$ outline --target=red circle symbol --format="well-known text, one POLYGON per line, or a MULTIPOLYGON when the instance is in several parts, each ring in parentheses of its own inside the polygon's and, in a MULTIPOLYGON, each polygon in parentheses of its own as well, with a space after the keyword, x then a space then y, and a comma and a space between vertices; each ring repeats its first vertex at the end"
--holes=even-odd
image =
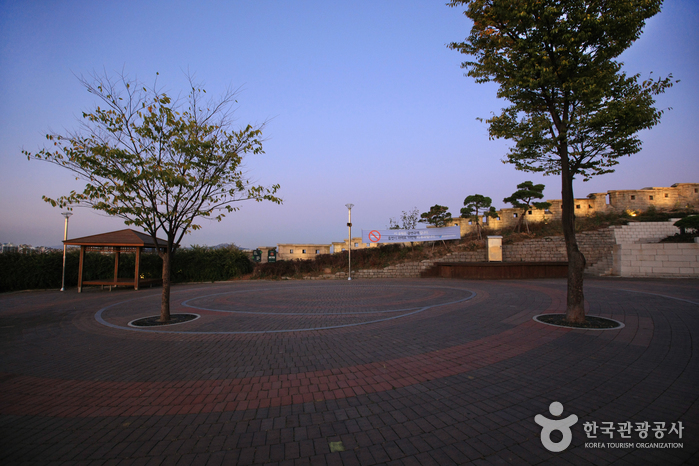
POLYGON ((375 243, 379 241, 381 239, 381 235, 379 231, 375 230, 372 230, 368 235, 368 237, 370 241, 375 243))

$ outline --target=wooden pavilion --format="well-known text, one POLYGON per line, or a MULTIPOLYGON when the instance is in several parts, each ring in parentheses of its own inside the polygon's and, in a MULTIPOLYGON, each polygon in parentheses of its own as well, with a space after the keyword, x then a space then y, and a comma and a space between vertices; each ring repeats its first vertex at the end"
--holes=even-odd
POLYGON ((130 229, 125 229, 111 232, 72 239, 64 241, 64 245, 80 245, 78 288, 78 292, 82 292, 83 285, 99 285, 112 287, 133 285, 135 290, 139 289, 140 285, 162 284, 162 279, 140 279, 140 255, 144 248, 167 248, 167 241, 157 238, 157 245, 150 235, 130 229), (85 252, 88 251, 113 252, 115 256, 114 275, 113 279, 103 279, 83 281, 85 252), (133 279, 125 278, 118 278, 120 252, 135 252, 135 275, 133 279))

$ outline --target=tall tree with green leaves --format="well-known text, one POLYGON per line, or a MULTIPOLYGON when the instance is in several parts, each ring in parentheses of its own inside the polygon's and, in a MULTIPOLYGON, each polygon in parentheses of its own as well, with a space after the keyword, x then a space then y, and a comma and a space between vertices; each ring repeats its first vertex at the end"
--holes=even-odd
POLYGON ((493 218, 497 217, 497 213, 495 207, 491 207, 492 199, 483 195, 475 194, 466 197, 464 201, 464 206, 460 211, 462 218, 467 218, 476 224, 477 235, 479 240, 482 239, 482 235, 481 216, 493 218))
POLYGON ((222 220, 225 215, 239 209, 234 204, 244 200, 282 202, 276 195, 279 185, 268 187, 253 184, 242 169, 243 159, 250 154, 262 154, 262 126, 248 125, 238 130, 232 127, 232 107, 235 102, 235 91, 229 91, 217 99, 204 99, 205 90, 189 79, 190 87, 187 98, 174 100, 155 86, 148 87, 123 75, 116 78, 95 75, 79 79, 88 92, 96 96, 99 103, 93 110, 84 112, 80 128, 72 133, 47 135, 50 146, 35 153, 22 151, 28 158, 49 162, 64 168, 87 183, 82 192, 73 191, 54 200, 44 195, 43 200, 60 207, 85 206, 123 219, 127 225, 134 225, 143 229, 155 240, 162 233, 168 244, 157 251, 163 260, 162 272, 163 284, 160 321, 170 321, 170 282, 172 257, 185 234, 201 228, 200 219, 222 220))
POLYGON ((552 203, 535 201, 535 199, 541 199, 544 197, 543 192, 546 186, 542 184, 534 185, 532 181, 526 181, 517 185, 517 190, 510 196, 503 199, 503 202, 511 204, 515 208, 519 208, 521 212, 517 224, 516 231, 520 231, 524 224, 529 234, 529 229, 528 222, 525 218, 529 211, 534 208, 542 210, 548 209, 552 203))
POLYGON ((421 219, 418 221, 421 223, 428 223, 437 227, 445 227, 449 224, 447 223, 452 220, 452 215, 448 211, 449 208, 444 206, 438 205, 433 205, 429 211, 421 214, 421 219))
POLYGON ((464 14, 474 23, 466 41, 450 43, 449 48, 474 57, 461 65, 479 83, 494 82, 499 85, 497 95, 511 104, 488 120, 490 138, 510 138, 514 143, 504 161, 521 170, 562 176, 562 221, 569 264, 566 319, 571 322, 584 322, 583 274, 585 259, 578 246, 575 231, 573 180, 576 176, 588 180, 593 176, 611 172, 621 157, 637 153, 642 145, 637 133, 659 123, 663 111, 656 109, 654 97, 672 86, 672 77, 639 82, 639 75, 626 76, 617 57, 639 37, 646 21, 660 11, 662 0, 595 1, 591 0, 451 0, 450 7, 467 6, 464 14))

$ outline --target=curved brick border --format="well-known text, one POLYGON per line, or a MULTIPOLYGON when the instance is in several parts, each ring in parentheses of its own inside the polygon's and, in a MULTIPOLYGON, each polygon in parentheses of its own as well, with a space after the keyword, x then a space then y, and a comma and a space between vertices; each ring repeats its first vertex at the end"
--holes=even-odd
MULTIPOLYGON (((133 323, 135 322, 154 317, 160 317, 160 315, 153 315, 151 316, 141 317, 128 322, 127 326, 134 328, 142 328, 145 326, 140 326, 133 323)), ((178 322, 166 324, 167 326, 178 325, 186 324, 195 321, 201 317, 201 315, 193 313, 189 313, 187 314, 197 316, 193 319, 187 320, 182 322, 178 322)))
MULTIPOLYGON (((346 315, 361 314, 378 314, 383 313, 406 312, 399 315, 361 322, 327 326, 288 329, 243 331, 189 331, 165 330, 160 327, 154 328, 148 328, 116 325, 105 320, 103 316, 104 312, 110 309, 142 298, 137 298, 112 304, 97 311, 95 315, 95 320, 105 326, 116 329, 132 331, 158 333, 174 333, 198 335, 240 335, 274 333, 285 333, 302 332, 337 329, 380 323, 414 315, 430 309, 461 303, 471 300, 477 295, 473 292, 465 289, 443 287, 413 286, 410 288, 445 288, 470 293, 466 298, 442 303, 432 304, 418 308, 370 312, 345 313, 346 315)), ((276 288, 263 288, 254 290, 232 291, 200 296, 188 299, 180 304, 186 307, 214 312, 267 315, 274 315, 275 313, 248 311, 232 311, 217 309, 210 309, 189 305, 188 302, 206 297, 252 291, 256 292, 272 290, 276 288)), ((385 288, 385 286, 367 285, 360 285, 367 288, 385 288)), ((284 316, 289 315, 310 315, 307 313, 285 313, 284 316)))
POLYGON ((607 317, 603 317, 590 315, 586 315, 586 317, 595 317, 604 319, 609 320, 615 322, 620 325, 613 328, 581 328, 568 326, 564 326, 550 323, 540 320, 539 321, 539 317, 548 314, 540 314, 531 318, 536 322, 545 325, 562 328, 566 328, 578 330, 602 331, 613 330, 621 330, 625 325, 624 323, 607 317))

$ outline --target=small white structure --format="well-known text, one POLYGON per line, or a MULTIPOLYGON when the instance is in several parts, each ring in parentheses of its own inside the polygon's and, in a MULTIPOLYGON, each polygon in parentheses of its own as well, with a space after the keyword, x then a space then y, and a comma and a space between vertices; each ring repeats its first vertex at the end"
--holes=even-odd
POLYGON ((486 242, 487 240, 487 258, 488 262, 503 262, 502 247, 502 236, 488 236, 486 242))

